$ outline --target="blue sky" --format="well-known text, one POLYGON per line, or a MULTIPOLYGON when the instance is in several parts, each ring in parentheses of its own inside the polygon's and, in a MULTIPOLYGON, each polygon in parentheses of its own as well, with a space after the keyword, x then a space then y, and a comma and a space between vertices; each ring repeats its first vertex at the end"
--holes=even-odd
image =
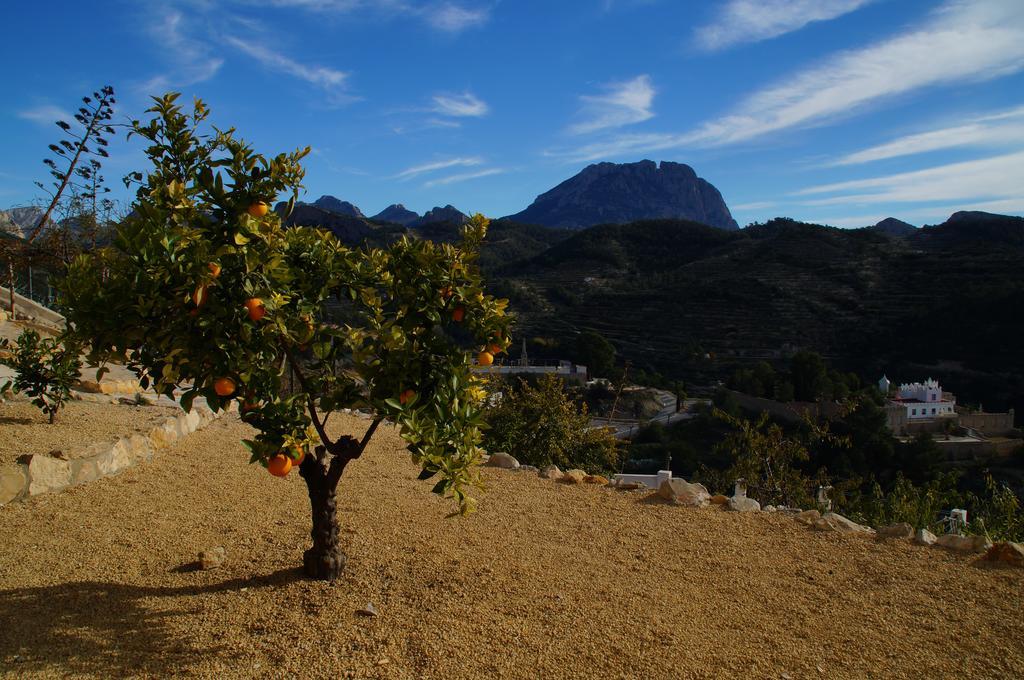
MULTIPOLYGON (((740 225, 781 215, 847 227, 864 226, 891 215, 915 224, 937 223, 959 208, 1024 215, 1024 3, 1020 0, 726 0, 702 2, 662 0, 169 0, 160 2, 12 2, 4 11, 8 31, 0 44, 5 100, 0 107, 0 206, 22 205, 42 197, 32 181, 44 179, 46 146, 59 136, 53 121, 76 108, 80 97, 109 82, 118 92, 117 118, 141 117, 149 95, 173 89, 208 102, 215 125, 230 126, 268 155, 310 144, 305 201, 327 193, 354 203, 370 216, 397 201, 418 212, 449 202, 464 211, 500 216, 522 210, 539 194, 595 161, 669 160, 687 163, 720 189, 740 225)), ((145 164, 136 143, 114 140, 104 172, 117 197, 126 198, 119 177, 145 164)))

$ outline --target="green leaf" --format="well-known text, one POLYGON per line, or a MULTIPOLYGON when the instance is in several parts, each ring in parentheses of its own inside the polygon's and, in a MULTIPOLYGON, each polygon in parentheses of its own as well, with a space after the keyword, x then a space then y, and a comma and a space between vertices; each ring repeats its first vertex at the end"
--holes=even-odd
POLYGON ((417 479, 421 481, 427 480, 437 474, 437 470, 432 471, 425 467, 418 476, 417 479))

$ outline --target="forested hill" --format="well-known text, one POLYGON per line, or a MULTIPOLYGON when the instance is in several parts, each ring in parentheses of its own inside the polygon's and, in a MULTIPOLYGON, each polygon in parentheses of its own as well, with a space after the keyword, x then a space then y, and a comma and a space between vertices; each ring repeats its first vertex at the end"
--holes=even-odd
POLYGON ((1024 354, 1019 351, 1024 325, 1024 219, 978 213, 957 213, 943 224, 920 229, 905 237, 894 237, 873 229, 843 230, 779 219, 732 233, 692 222, 671 220, 600 226, 582 231, 535 256, 503 265, 491 274, 496 290, 512 298, 512 307, 521 314, 519 331, 546 340, 540 345, 565 354, 579 329, 595 329, 614 343, 620 354, 646 369, 686 379, 721 377, 738 364, 803 348, 819 351, 841 366, 868 376, 885 372, 906 380, 938 375, 966 398, 989 407, 1024 406, 1024 354))

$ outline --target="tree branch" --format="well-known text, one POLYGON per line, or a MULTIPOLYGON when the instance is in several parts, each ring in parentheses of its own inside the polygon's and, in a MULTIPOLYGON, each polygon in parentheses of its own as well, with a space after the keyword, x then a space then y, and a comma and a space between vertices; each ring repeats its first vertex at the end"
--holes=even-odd
POLYGON ((307 408, 314 426, 321 440, 329 452, 333 455, 338 455, 336 451, 339 442, 331 441, 327 435, 323 422, 320 419, 316 409, 315 398, 304 375, 301 370, 290 347, 286 345, 284 351, 292 368, 295 372, 300 384, 307 398, 307 408))

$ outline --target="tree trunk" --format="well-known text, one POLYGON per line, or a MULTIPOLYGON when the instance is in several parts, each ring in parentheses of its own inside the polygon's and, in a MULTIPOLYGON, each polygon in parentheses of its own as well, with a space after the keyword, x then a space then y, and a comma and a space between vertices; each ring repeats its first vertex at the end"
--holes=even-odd
POLYGON ((341 576, 347 561, 347 557, 340 547, 336 510, 336 482, 332 483, 323 464, 314 455, 307 455, 299 470, 300 475, 306 482, 311 505, 312 523, 311 535, 313 546, 305 551, 303 560, 305 575, 318 580, 335 580, 341 576))

